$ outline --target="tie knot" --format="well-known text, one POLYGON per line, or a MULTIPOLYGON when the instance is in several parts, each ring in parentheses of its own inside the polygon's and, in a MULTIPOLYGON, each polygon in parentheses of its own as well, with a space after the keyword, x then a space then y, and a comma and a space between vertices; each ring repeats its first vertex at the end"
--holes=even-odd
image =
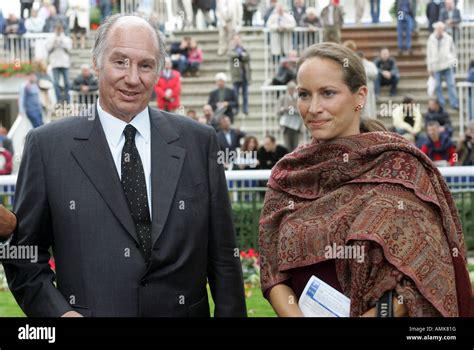
POLYGON ((129 124, 129 125, 126 126, 123 133, 124 133, 127 142, 128 141, 134 141, 137 130, 135 127, 129 124))

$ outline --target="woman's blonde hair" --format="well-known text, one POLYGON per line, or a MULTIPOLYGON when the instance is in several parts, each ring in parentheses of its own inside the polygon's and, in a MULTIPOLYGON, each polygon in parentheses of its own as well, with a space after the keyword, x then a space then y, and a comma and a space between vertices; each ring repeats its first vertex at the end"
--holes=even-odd
MULTIPOLYGON (((340 65, 343 73, 343 79, 345 84, 352 93, 356 93, 360 87, 367 85, 367 81, 365 69, 362 61, 356 53, 350 49, 339 44, 328 42, 323 42, 325 43, 316 44, 309 47, 302 53, 297 63, 297 72, 305 62, 312 58, 330 59, 340 65)), ((361 132, 383 131, 387 131, 384 125, 374 119, 361 119, 360 128, 361 132)))

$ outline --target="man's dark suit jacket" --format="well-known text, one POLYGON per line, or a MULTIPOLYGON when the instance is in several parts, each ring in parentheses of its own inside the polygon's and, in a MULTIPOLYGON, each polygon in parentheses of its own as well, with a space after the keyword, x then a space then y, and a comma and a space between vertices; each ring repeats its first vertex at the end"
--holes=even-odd
POLYGON ((20 306, 28 316, 59 316, 74 309, 85 316, 171 316, 184 317, 191 316, 208 317, 209 313, 207 281, 216 305, 215 316, 246 316, 242 274, 223 167, 217 163, 218 144, 215 131, 190 119, 150 108, 151 134, 152 236, 153 247, 151 264, 147 267, 138 247, 138 240, 119 177, 108 146, 99 118, 70 117, 33 130, 28 136, 18 177, 14 209, 19 224, 13 236, 12 244, 39 245, 39 259, 37 263, 26 261, 11 261, 4 264, 10 288, 20 306), (57 286, 53 285, 55 277, 48 265, 50 246, 55 257, 57 286))
MULTIPOLYGON (((236 96, 234 90, 226 87, 224 89, 224 101, 230 102, 227 108, 223 114, 229 116, 232 122, 233 122, 235 111, 238 106, 238 101, 236 96)), ((208 104, 212 106, 212 107, 215 112, 217 108, 217 104, 219 101, 219 89, 216 89, 212 91, 211 90, 208 101, 208 104)))
POLYGON ((245 137, 245 133, 240 131, 240 130, 231 129, 229 130, 231 139, 231 143, 229 144, 224 132, 221 130, 217 133, 218 145, 219 143, 220 150, 225 151, 226 147, 230 151, 234 151, 238 148, 240 147, 240 142, 241 138, 245 137))

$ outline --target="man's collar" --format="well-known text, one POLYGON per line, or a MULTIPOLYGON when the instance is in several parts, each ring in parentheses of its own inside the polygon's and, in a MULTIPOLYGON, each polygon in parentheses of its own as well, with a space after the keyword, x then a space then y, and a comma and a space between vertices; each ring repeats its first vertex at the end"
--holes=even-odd
POLYGON ((133 118, 130 123, 126 123, 126 122, 114 116, 103 110, 100 104, 100 100, 97 100, 97 106, 98 114, 105 134, 109 142, 115 147, 119 144, 120 139, 123 133, 124 128, 129 124, 135 127, 140 135, 145 139, 146 143, 149 143, 151 138, 150 133, 150 119, 148 107, 147 107, 133 118))

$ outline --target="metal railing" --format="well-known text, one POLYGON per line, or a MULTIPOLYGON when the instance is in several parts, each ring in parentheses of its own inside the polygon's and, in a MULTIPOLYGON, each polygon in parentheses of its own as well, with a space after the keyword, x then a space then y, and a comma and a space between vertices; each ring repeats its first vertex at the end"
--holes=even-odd
MULTIPOLYGON (((281 86, 265 85, 261 87, 262 113, 262 137, 268 135, 272 135, 280 141, 283 139, 283 130, 280 126, 280 118, 278 115, 278 105, 279 99, 285 96, 287 92, 286 86, 281 86)), ((311 138, 306 128, 303 128, 301 142, 305 144, 310 142, 311 138)))
POLYGON ((70 101, 70 108, 69 113, 64 113, 66 114, 62 116, 76 115, 74 116, 82 115, 86 112, 90 110, 97 101, 99 96, 98 91, 95 91, 84 93, 72 90, 69 91, 70 101))
MULTIPOLYGON (((296 27, 292 31, 280 32, 264 28, 264 55, 265 67, 264 65, 265 81, 268 83, 277 72, 282 57, 272 54, 271 37, 273 35, 279 36, 280 44, 286 47, 290 51, 295 50, 298 55, 305 49, 313 44, 322 42, 322 29, 319 28, 312 32, 309 28, 296 27)), ((284 53, 288 55, 288 52, 284 53)))
POLYGON ((464 130, 467 125, 474 117, 474 83, 468 82, 458 82, 456 85, 458 89, 459 109, 459 121, 460 133, 464 135, 464 130))
POLYGON ((470 60, 474 59, 474 22, 461 22, 458 29, 454 32, 457 52, 458 59, 456 71, 456 74, 465 77, 468 72, 469 64, 470 60))
POLYGON ((9 34, 9 35, 0 35, 0 63, 12 63, 20 65, 24 63, 32 62, 35 60, 47 58, 46 41, 55 34, 51 33, 26 33, 22 35, 9 34))
POLYGON ((129 13, 140 12, 149 15, 155 15, 159 20, 161 24, 167 21, 169 17, 168 14, 168 10, 169 4, 167 0, 120 0, 120 9, 122 13, 129 13))

